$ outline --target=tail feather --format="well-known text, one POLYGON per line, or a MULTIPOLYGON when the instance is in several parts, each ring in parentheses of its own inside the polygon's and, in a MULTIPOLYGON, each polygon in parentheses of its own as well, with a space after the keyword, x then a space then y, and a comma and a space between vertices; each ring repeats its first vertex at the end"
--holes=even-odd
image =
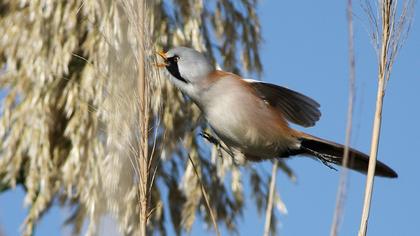
MULTIPOLYGON (((344 152, 344 145, 325 140, 309 135, 305 134, 301 139, 301 143, 300 154, 304 154, 317 157, 322 161, 339 165, 342 165, 343 158, 344 152)), ((352 169, 365 174, 367 173, 369 161, 369 156, 357 150, 350 148, 349 151, 349 157, 347 165, 348 168, 352 169)), ((394 178, 398 177, 397 173, 392 169, 385 164, 377 160, 375 172, 375 175, 385 177, 394 178)))

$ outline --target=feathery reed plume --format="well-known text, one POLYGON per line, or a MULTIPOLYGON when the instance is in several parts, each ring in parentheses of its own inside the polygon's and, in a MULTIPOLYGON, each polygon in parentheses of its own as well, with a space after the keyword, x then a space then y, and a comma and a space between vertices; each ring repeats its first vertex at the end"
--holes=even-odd
POLYGON ((347 184, 347 180, 348 170, 347 168, 349 156, 349 149, 351 137, 352 129, 353 110, 355 97, 355 65, 354 44, 353 23, 353 19, 352 0, 348 0, 346 10, 347 21, 348 35, 348 45, 349 73, 349 92, 348 99, 347 122, 346 127, 345 146, 343 160, 343 167, 341 171, 336 200, 336 204, 334 212, 330 235, 332 236, 336 236, 338 233, 343 212, 343 207, 345 199, 347 184))
MULTIPOLYGON (((254 190, 252 194, 259 210, 263 209, 268 182, 262 172, 247 166, 240 168, 229 158, 219 158, 217 148, 211 149, 211 159, 197 131, 207 128, 196 107, 157 73, 151 66, 155 59, 151 54, 158 48, 185 45, 204 51, 216 62, 216 55, 222 55, 224 69, 239 73, 243 71, 262 72, 259 51, 261 36, 256 0, 237 1, 229 0, 215 2, 198 0, 182 1, 146 1, 145 27, 144 56, 140 56, 138 32, 140 23, 137 1, 129 0, 20 1, 4 0, 0 3, 0 35, 8 35, 0 39, 0 66, 5 72, 1 74, 0 87, 6 97, 1 100, 0 135, 0 192, 22 185, 26 192, 24 202, 29 208, 23 231, 27 235, 31 234, 36 224, 51 206, 71 207, 72 211, 66 223, 71 225, 75 236, 84 233, 94 235, 100 226, 101 217, 113 216, 123 235, 140 233, 139 185, 140 181, 139 168, 146 167, 152 179, 142 178, 151 188, 142 189, 150 196, 148 204, 148 228, 166 235, 168 215, 177 235, 190 230, 197 215, 210 224, 211 218, 206 210, 200 188, 183 150, 189 150, 198 170, 202 171, 202 183, 213 191, 208 191, 219 224, 224 224, 229 231, 236 231, 236 221, 244 208, 243 176, 250 176, 254 190), (144 64, 145 91, 149 114, 140 109, 141 97, 145 94, 139 84, 140 64, 144 64), (152 160, 152 166, 140 164, 138 156, 145 153, 152 160), (188 142, 182 147, 177 141, 180 137, 188 142), (82 232, 84 223, 88 221, 87 232, 82 232), (145 133, 150 142, 145 147, 145 133), (249 170, 252 175, 242 175, 249 170), (155 181, 160 186, 150 185, 155 181), (141 57, 145 63, 138 63, 141 57)), ((278 167, 293 177, 292 171, 283 163, 278 167)))
POLYGON ((379 1, 379 6, 380 16, 375 17, 369 2, 366 0, 366 5, 367 13, 375 30, 373 33, 373 38, 378 54, 379 67, 378 70, 378 83, 375 114, 372 135, 370 158, 365 191, 363 208, 359 232, 359 236, 364 236, 366 235, 374 182, 374 175, 378 150, 382 117, 383 98, 384 98, 387 80, 389 80, 396 54, 401 47, 409 31, 411 24, 414 5, 414 1, 410 0, 404 2, 399 19, 396 19, 397 7, 397 1, 389 0, 379 1), (378 25, 380 20, 381 26, 378 25))
POLYGON ((157 170, 159 155, 156 151, 156 134, 159 123, 159 105, 160 79, 159 75, 153 67, 154 59, 152 37, 151 32, 145 29, 154 27, 151 21, 151 4, 145 1, 122 0, 115 10, 124 15, 120 23, 121 31, 126 33, 119 37, 113 37, 109 40, 112 44, 114 52, 110 54, 109 62, 110 76, 108 87, 109 92, 106 99, 107 107, 105 112, 107 129, 108 162, 105 166, 103 174, 104 183, 109 207, 120 221, 121 230, 126 234, 134 233, 140 235, 147 235, 149 219, 151 215, 153 186, 157 170), (122 200, 131 203, 120 207, 122 200))

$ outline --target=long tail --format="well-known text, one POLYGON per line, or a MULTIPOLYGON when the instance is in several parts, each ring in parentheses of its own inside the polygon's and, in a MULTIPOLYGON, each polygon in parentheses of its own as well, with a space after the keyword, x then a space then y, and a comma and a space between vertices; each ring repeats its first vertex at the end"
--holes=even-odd
MULTIPOLYGON (((319 159, 326 164, 331 163, 339 165, 342 165, 344 150, 344 145, 343 145, 326 140, 315 137, 307 134, 302 134, 301 141, 301 146, 299 152, 295 154, 301 154, 313 156, 319 159)), ((369 160, 369 156, 357 150, 350 148, 349 153, 348 168, 358 171, 365 174, 367 173, 369 160)), ((385 177, 394 178, 398 177, 397 173, 392 169, 385 164, 377 160, 375 172, 375 175, 385 177)))

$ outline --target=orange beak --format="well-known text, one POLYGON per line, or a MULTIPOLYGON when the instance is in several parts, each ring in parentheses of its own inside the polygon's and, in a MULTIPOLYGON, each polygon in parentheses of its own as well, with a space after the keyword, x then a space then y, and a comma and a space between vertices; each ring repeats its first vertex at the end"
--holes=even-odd
POLYGON ((155 66, 160 67, 164 67, 168 66, 166 54, 162 51, 159 51, 155 53, 158 54, 164 61, 164 63, 156 63, 155 66))

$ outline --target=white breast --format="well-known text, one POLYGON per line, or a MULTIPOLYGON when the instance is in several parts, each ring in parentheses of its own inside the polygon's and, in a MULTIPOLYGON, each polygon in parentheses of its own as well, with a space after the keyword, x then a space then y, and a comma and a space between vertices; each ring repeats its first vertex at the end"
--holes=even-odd
POLYGON ((202 98, 200 99, 203 103, 201 106, 209 123, 221 139, 227 144, 241 150, 245 153, 264 158, 270 158, 275 156, 288 147, 296 144, 297 140, 289 134, 285 132, 283 127, 278 123, 279 118, 277 113, 273 113, 269 106, 261 99, 255 96, 249 88, 243 85, 243 81, 237 79, 227 78, 216 81, 206 92, 202 93, 202 98))

